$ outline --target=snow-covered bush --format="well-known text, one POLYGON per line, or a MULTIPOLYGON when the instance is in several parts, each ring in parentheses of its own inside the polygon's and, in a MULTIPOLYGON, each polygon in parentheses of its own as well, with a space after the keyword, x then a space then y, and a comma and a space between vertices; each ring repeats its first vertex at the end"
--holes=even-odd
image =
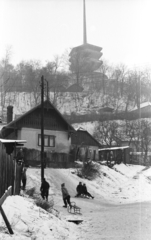
POLYGON ((48 210, 53 208, 54 204, 53 200, 52 200, 48 202, 43 200, 39 198, 38 197, 35 201, 36 205, 47 211, 48 211, 48 210))
POLYGON ((81 172, 80 172, 82 177, 85 178, 89 179, 90 180, 95 179, 100 173, 100 167, 99 165, 94 163, 95 162, 88 162, 84 164, 81 170, 81 172))
POLYGON ((26 191, 26 194, 30 197, 34 197, 35 191, 35 187, 31 188, 26 191))

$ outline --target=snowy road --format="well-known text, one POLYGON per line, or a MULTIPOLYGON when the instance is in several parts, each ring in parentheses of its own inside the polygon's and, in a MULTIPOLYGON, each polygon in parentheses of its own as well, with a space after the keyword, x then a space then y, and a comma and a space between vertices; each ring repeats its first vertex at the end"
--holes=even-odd
MULTIPOLYGON (((59 217, 57 217, 36 206, 33 199, 28 198, 27 195, 22 196, 13 196, 6 199, 3 205, 4 210, 9 220, 14 232, 13 236, 9 236, 5 223, 0 215, 0 240, 86 240, 151 240, 151 168, 146 168, 142 166, 138 166, 119 164, 113 169, 103 166, 101 168, 99 177, 92 181, 80 178, 75 174, 73 169, 45 169, 45 178, 50 184, 50 189, 49 200, 54 199, 54 207, 59 213, 59 217), (69 214, 66 208, 62 208, 63 204, 60 185, 64 182, 65 183, 73 201, 81 208, 81 215, 69 214), (94 199, 76 198, 75 196, 76 192, 75 190, 79 180, 86 184, 89 192, 96 197, 94 199), (78 225, 68 222, 68 220, 77 220, 76 219, 84 221, 78 225)), ((41 178, 41 174, 40 169, 35 169, 29 168, 27 171, 27 189, 34 187, 36 188, 36 193, 39 197, 40 192, 41 178)))
POLYGON ((151 235, 151 204, 143 203, 144 204, 125 205, 102 209, 96 211, 92 210, 84 212, 83 220, 84 220, 83 224, 80 227, 81 235, 81 239, 89 240, 93 239, 94 240, 100 240, 98 239, 107 240, 118 240, 116 239, 123 240, 149 240, 151 235))
MULTIPOLYGON (((83 180, 87 185, 89 191, 96 197, 93 199, 75 198, 75 190, 78 182, 82 180, 75 175, 72 170, 62 169, 46 169, 45 175, 51 186, 51 191, 53 194, 55 205, 54 207, 60 212, 62 219, 72 220, 73 219, 82 219, 83 223, 77 226, 77 232, 75 236, 77 240, 101 240, 113 240, 117 239, 124 240, 149 240, 151 235, 151 195, 151 184, 148 180, 148 176, 150 176, 151 170, 146 170, 145 175, 142 170, 142 166, 127 169, 123 175, 122 169, 119 171, 113 171, 106 169, 106 173, 109 177, 103 179, 102 185, 98 189, 98 183, 93 181, 83 180), (68 214, 67 210, 61 207, 63 204, 61 196, 60 185, 64 181, 71 195, 71 201, 74 201, 81 209, 82 215, 74 215, 68 214), (142 199, 142 203, 138 203, 140 199, 142 199), (140 178, 135 177, 140 174, 140 178)), ((31 177, 30 170, 39 180, 40 174, 40 170, 29 169, 29 176, 31 177)))

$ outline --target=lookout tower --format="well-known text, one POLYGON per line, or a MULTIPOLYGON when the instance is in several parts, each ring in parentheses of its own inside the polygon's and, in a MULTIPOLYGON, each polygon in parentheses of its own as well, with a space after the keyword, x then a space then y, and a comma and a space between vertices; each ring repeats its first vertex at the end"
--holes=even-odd
POLYGON ((99 69, 103 62, 100 59, 102 55, 102 47, 101 47, 87 43, 87 38, 86 19, 86 9, 85 0, 83 0, 83 44, 79 46, 73 48, 69 54, 70 58, 69 60, 71 64, 70 66, 70 70, 73 72, 79 73, 78 74, 79 76, 82 72, 82 74, 85 75, 90 72, 94 72, 99 69))

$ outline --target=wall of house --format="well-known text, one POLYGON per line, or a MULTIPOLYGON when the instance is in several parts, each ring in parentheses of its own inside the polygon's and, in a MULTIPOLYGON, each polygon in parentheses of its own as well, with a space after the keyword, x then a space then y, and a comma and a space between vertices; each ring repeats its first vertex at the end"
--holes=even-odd
MULTIPOLYGON (((89 146, 88 154, 88 158, 92 160, 99 160, 98 147, 96 146, 89 146)), ((80 150, 80 158, 83 159, 85 158, 86 151, 86 147, 81 147, 80 150)))
MULTIPOLYGON (((69 138, 68 140, 68 134, 67 132, 59 131, 44 130, 44 134, 47 135, 51 135, 55 136, 55 147, 45 147, 45 151, 63 153, 69 153, 71 144, 71 139, 69 138)), ((18 131, 18 139, 22 139, 27 140, 27 144, 26 142, 24 145, 25 148, 41 150, 41 146, 38 146, 38 134, 41 134, 41 130, 40 129, 36 129, 22 128, 22 129, 18 131)))

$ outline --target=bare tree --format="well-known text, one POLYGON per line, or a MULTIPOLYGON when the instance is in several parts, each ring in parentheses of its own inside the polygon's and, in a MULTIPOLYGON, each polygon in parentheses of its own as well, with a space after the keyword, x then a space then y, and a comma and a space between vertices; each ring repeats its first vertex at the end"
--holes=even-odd
POLYGON ((104 122, 99 122, 98 126, 96 128, 94 133, 94 137, 99 141, 101 145, 105 145, 110 147, 111 146, 115 145, 119 145, 121 141, 122 135, 122 134, 119 128, 121 126, 115 121, 102 121, 104 122))
POLYGON ((102 81, 103 95, 107 94, 106 93, 106 89, 107 81, 105 76, 108 76, 110 71, 110 67, 105 60, 103 60, 103 64, 101 65, 100 70, 103 75, 102 76, 102 81))
POLYGON ((6 97, 7 94, 10 90, 11 84, 10 86, 10 81, 13 75, 13 73, 14 67, 10 64, 10 60, 12 52, 12 47, 10 46, 9 45, 6 49, 5 55, 3 59, 1 60, 0 65, 0 83, 1 99, 1 114, 3 119, 4 117, 4 111, 5 107, 6 97))
POLYGON ((146 164, 148 153, 151 149, 151 122, 148 120, 142 119, 141 122, 141 144, 144 160, 144 161, 145 166, 146 164))
POLYGON ((128 141, 129 141, 129 145, 130 147, 131 143, 133 143, 136 149, 136 151, 140 151, 141 134, 140 127, 140 121, 138 120, 134 120, 136 121, 126 121, 126 125, 125 136, 126 136, 128 141))
POLYGON ((41 74, 44 75, 45 79, 48 81, 49 87, 49 91, 54 94, 52 95, 51 96, 51 100, 56 107, 57 107, 57 103, 58 99, 68 83, 68 73, 64 72, 62 68, 64 63, 62 57, 56 55, 55 57, 54 55, 54 60, 50 62, 47 62, 46 66, 41 69, 41 74))

